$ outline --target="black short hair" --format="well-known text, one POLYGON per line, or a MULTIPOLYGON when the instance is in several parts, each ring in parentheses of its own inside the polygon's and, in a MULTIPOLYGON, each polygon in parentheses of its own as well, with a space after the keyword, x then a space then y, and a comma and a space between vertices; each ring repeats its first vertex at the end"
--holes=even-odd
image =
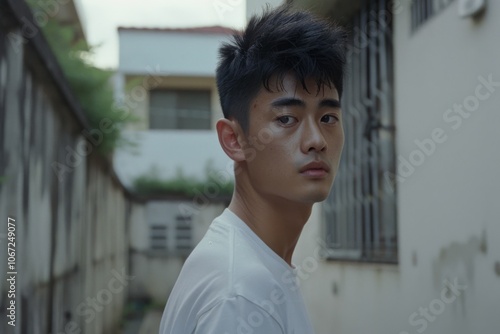
POLYGON ((270 91, 269 82, 275 75, 278 79, 279 89, 283 89, 283 78, 288 73, 293 73, 306 90, 305 80, 309 78, 315 79, 319 89, 323 85, 334 85, 340 98, 342 94, 345 60, 345 44, 347 36, 345 30, 331 22, 319 18, 308 12, 295 10, 286 4, 273 9, 266 8, 262 15, 252 17, 244 31, 233 35, 230 41, 222 45, 219 51, 219 62, 216 72, 216 77, 222 110, 225 118, 237 120, 244 131, 248 131, 250 103, 262 87, 270 91))

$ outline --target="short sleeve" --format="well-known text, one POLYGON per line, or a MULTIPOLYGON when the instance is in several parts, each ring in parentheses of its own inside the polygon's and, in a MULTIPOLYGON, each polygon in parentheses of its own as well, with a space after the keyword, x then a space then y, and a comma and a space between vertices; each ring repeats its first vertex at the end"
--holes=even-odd
POLYGON ((200 316, 198 320, 193 334, 206 334, 210 333, 223 334, 248 333, 262 333, 285 334, 283 327, 278 322, 267 310, 263 308, 243 297, 239 296, 235 296, 221 301, 200 316))

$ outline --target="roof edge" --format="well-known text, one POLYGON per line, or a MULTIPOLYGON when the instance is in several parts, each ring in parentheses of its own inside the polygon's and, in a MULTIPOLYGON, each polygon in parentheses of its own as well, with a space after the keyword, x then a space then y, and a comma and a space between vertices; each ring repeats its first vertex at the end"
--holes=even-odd
POLYGON ((235 34, 239 32, 238 30, 233 28, 216 25, 214 26, 187 27, 179 28, 167 28, 169 27, 162 28, 140 27, 129 27, 119 26, 117 31, 138 31, 161 32, 172 32, 176 33, 178 32, 182 33, 203 34, 221 34, 230 35, 235 34))

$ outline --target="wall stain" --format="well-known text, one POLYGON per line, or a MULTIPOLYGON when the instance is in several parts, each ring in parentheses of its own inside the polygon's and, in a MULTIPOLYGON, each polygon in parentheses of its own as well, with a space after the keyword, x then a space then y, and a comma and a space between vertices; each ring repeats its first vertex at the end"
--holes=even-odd
MULTIPOLYGON (((471 236, 466 242, 453 242, 440 250, 438 257, 433 262, 433 269, 435 286, 439 292, 448 285, 444 282, 458 282, 458 284, 468 286, 458 297, 456 302, 452 306, 455 312, 461 312, 463 317, 466 315, 465 300, 468 290, 472 288, 474 284, 474 264, 477 256, 486 255, 488 250, 486 232, 484 229, 481 236, 471 236)), ((448 287, 447 295, 451 293, 448 287)))

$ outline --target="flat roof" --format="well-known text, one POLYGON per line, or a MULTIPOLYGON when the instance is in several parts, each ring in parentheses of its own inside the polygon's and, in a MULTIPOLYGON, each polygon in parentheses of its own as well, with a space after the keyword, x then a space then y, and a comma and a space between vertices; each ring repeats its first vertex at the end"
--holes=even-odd
POLYGON ((228 27, 218 26, 205 26, 203 27, 198 27, 176 28, 159 28, 137 27, 118 27, 118 31, 143 31, 166 32, 176 32, 186 33, 209 34, 229 34, 227 35, 238 33, 238 30, 233 29, 228 27))

